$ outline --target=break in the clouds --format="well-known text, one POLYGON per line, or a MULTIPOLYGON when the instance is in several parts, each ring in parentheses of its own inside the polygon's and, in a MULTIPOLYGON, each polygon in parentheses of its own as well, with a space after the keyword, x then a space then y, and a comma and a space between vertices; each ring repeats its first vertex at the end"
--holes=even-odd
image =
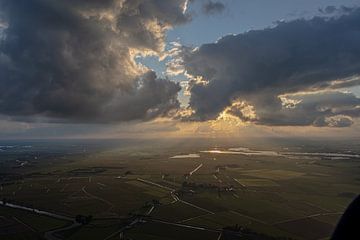
POLYGON ((136 56, 161 55, 165 47, 165 32, 174 26, 188 22, 191 17, 185 13, 186 0, 63 0, 0 0, 0 113, 12 116, 44 116, 66 121, 95 122, 123 121, 137 119, 145 119, 165 115, 172 109, 178 106, 177 94, 180 89, 179 85, 167 79, 159 79, 154 72, 136 62, 136 56))
POLYGON ((293 125, 304 126, 308 125, 340 127, 352 125, 353 119, 360 116, 360 99, 353 94, 342 90, 340 88, 359 85, 360 63, 360 9, 354 9, 347 14, 330 18, 316 17, 310 20, 302 19, 289 22, 281 22, 276 27, 251 31, 237 35, 229 35, 222 38, 215 43, 203 45, 191 50, 183 47, 181 62, 186 73, 191 76, 189 88, 191 96, 190 101, 190 107, 194 113, 191 118, 197 120, 203 120, 216 119, 222 112, 238 117, 244 121, 265 125, 293 125))
POLYGON ((220 13, 224 11, 225 7, 225 6, 222 2, 218 1, 215 1, 209 0, 205 2, 204 1, 202 8, 203 13, 207 14, 208 15, 220 13))

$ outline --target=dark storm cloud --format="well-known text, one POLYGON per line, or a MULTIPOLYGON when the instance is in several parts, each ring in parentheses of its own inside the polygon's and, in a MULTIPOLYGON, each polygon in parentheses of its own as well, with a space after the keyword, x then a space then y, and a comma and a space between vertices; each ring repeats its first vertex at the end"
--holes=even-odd
POLYGON ((360 106, 360 99, 353 94, 336 91, 326 91, 324 92, 317 92, 286 96, 283 102, 279 99, 275 99, 269 100, 269 98, 262 99, 261 97, 251 100, 258 112, 258 118, 255 122, 265 125, 278 125, 301 126, 313 125, 316 126, 326 126, 339 127, 344 125, 344 122, 352 122, 352 117, 359 117, 360 109, 356 106, 360 106))
POLYGON ((220 13, 224 11, 225 7, 225 6, 222 2, 218 1, 213 1, 209 0, 203 3, 203 5, 202 10, 204 13, 209 15, 214 14, 220 13))
MULTIPOLYGON (((322 125, 317 123, 322 119, 330 126, 336 126, 336 120, 343 126, 345 122, 351 123, 344 118, 358 116, 359 108, 359 98, 351 94, 334 93, 309 95, 302 95, 301 103, 283 100, 278 96, 303 91, 312 91, 324 89, 335 89, 346 86, 355 86, 359 84, 358 79, 352 80, 344 79, 360 74, 360 9, 354 9, 350 14, 331 18, 324 18, 316 17, 310 20, 299 20, 280 23, 275 27, 262 30, 250 31, 243 34, 225 36, 217 42, 212 44, 205 44, 194 50, 190 51, 184 48, 182 58, 182 62, 187 73, 197 78, 190 81, 190 89, 191 93, 190 106, 196 112, 191 118, 201 120, 214 119, 224 110, 228 107, 234 107, 234 102, 242 101, 254 108, 258 118, 251 120, 259 124, 272 125, 322 125), (200 77, 204 80, 199 81, 200 77)), ((235 104, 235 106, 243 108, 245 104, 235 104)))
POLYGON ((0 34, 0 113, 15 116, 45 116, 74 121, 97 122, 119 121, 150 118, 163 115, 173 108, 178 106, 177 93, 180 89, 178 85, 166 79, 158 79, 154 73, 134 61, 137 54, 161 54, 165 45, 165 33, 170 27, 188 22, 191 18, 183 12, 185 0, 63 0, 0 0, 1 30, 0 34))

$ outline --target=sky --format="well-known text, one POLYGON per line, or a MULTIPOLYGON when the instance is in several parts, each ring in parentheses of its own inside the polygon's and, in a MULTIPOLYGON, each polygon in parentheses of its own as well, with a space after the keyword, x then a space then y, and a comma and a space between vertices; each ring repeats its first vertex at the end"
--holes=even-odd
POLYGON ((159 0, 19 0, 0 0, 0 138, 113 138, 132 137, 136 138, 189 137, 238 137, 242 138, 267 136, 284 137, 360 137, 360 2, 353 0, 159 0))

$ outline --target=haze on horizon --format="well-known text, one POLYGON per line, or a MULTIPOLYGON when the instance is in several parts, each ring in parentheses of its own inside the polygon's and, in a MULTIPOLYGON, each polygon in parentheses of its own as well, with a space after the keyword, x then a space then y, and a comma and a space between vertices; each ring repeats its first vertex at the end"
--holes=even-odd
POLYGON ((334 139, 360 137, 360 6, 357 0, 299 0, 290 2, 285 0, 264 1, 204 0, 103 0, 63 0, 0 0, 0 139, 43 138, 178 138, 201 137, 211 138, 284 137, 322 137, 334 139))

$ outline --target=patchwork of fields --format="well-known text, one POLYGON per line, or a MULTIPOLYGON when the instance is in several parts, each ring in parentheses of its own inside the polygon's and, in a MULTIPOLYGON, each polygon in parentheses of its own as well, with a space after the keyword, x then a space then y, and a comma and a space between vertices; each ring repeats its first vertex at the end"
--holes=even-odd
POLYGON ((0 206, 0 239, 120 239, 152 240, 189 239, 228 239, 226 229, 237 229, 233 235, 234 239, 327 239, 331 234, 339 218, 353 198, 360 192, 359 180, 357 173, 360 166, 360 159, 340 160, 330 160, 316 156, 303 158, 298 157, 251 155, 219 154, 212 152, 199 152, 199 157, 171 157, 177 154, 184 154, 184 151, 159 152, 155 150, 147 150, 136 152, 109 150, 90 154, 77 155, 46 162, 40 162, 27 167, 13 169, 2 177, 0 193, 4 202, 39 209, 75 220, 75 215, 92 216, 90 224, 77 224, 32 212, 11 208, 5 205, 0 206))

